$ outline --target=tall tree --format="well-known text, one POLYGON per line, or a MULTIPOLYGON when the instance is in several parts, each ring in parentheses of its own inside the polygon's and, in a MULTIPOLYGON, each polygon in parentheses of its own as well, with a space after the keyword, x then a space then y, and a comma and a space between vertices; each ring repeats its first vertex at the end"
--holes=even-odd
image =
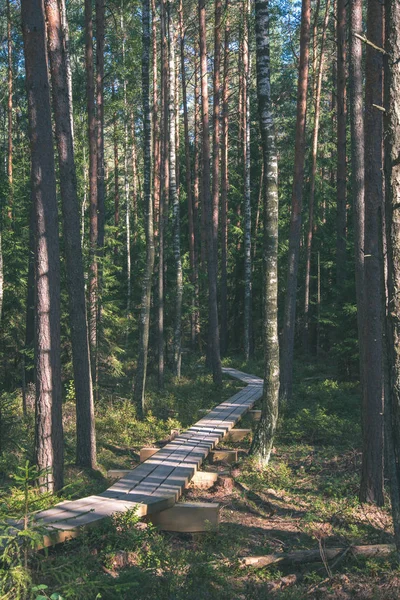
POLYGON ((365 170, 364 157, 364 114, 363 91, 362 42, 360 37, 363 31, 363 21, 362 14, 363 4, 362 0, 354 0, 351 5, 350 12, 350 28, 351 32, 349 48, 349 83, 350 107, 352 184, 355 267, 355 276, 357 311, 358 341, 360 357, 360 378, 362 389, 364 385, 364 286, 364 177, 365 170))
POLYGON ((244 254, 245 258, 244 263, 244 348, 246 361, 250 358, 251 340, 251 319, 252 297, 252 283, 251 278, 252 274, 251 263, 251 202, 250 169, 251 164, 250 149, 250 69, 249 30, 250 0, 243 0, 243 13, 244 17, 243 34, 243 103, 244 117, 243 121, 244 127, 243 155, 244 163, 244 254))
POLYGON ((387 321, 388 359, 390 375, 389 380, 389 392, 386 396, 385 417, 385 436, 387 449, 392 511, 397 552, 400 553, 400 323, 399 319, 400 309, 400 297, 398 291, 400 287, 400 223, 398 207, 400 195, 400 177, 398 159, 400 152, 400 130, 398 118, 400 111, 400 62, 391 58, 400 56, 400 4, 395 0, 385 0, 386 28, 385 93, 385 176, 387 241, 388 257, 388 304, 389 308, 387 321))
POLYGON ((64 93, 68 89, 67 66, 58 0, 45 0, 48 42, 55 122, 55 130, 58 153, 64 236, 69 304, 72 351, 77 415, 77 464, 92 468, 96 467, 96 452, 93 393, 90 366, 90 359, 85 302, 85 286, 80 234, 79 211, 72 131, 69 96, 64 93))
POLYGON ((146 261, 142 284, 141 312, 139 329, 140 333, 139 350, 134 386, 134 399, 145 411, 145 390, 147 370, 147 362, 149 339, 151 294, 152 276, 154 265, 154 257, 153 204, 151 196, 151 117, 150 94, 150 0, 142 0, 142 90, 143 112, 143 144, 144 166, 144 180, 143 195, 145 215, 146 255, 146 261))
MULTIPOLYGON (((313 233, 314 229, 314 216, 315 190, 317 170, 318 146, 322 81, 323 77, 325 45, 329 18, 330 4, 330 0, 326 0, 325 11, 319 54, 317 59, 318 44, 315 41, 314 48, 314 79, 315 89, 314 112, 314 124, 312 138, 311 161, 310 187, 309 202, 309 214, 306 245, 306 267, 305 284, 304 317, 303 346, 308 351, 309 333, 309 313, 310 291, 311 257, 313 233)), ((317 38, 317 26, 314 32, 314 38, 317 38)), ((314 19, 317 22, 318 13, 314 19)))
POLYGON ((223 83, 222 92, 222 139, 221 162, 221 287, 221 351, 222 355, 226 354, 228 346, 228 312, 227 281, 228 277, 227 270, 228 266, 227 262, 228 250, 228 201, 229 179, 229 113, 229 64, 230 52, 229 48, 230 36, 230 26, 228 10, 229 8, 229 0, 225 0, 225 7, 224 22, 225 20, 223 83))
POLYGON ((189 240, 190 277, 192 286, 191 301, 191 342, 193 350, 196 345, 199 314, 198 309, 199 298, 197 258, 197 252, 194 223, 194 214, 191 165, 190 147, 189 117, 188 112, 187 87, 185 61, 185 35, 182 0, 180 0, 179 7, 180 52, 181 66, 182 94, 184 125, 185 165, 185 176, 188 214, 189 240))
POLYGON ((89 158, 89 181, 90 243, 89 301, 89 333, 92 375, 92 381, 96 382, 97 325, 98 278, 97 244, 98 240, 98 211, 97 188, 97 155, 96 132, 95 97, 94 76, 93 47, 93 25, 92 4, 91 0, 85 0, 85 55, 86 77, 86 95, 88 126, 89 158))
POLYGON ((180 379, 181 368, 182 305, 183 291, 183 280, 182 265, 180 243, 180 215, 179 196, 177 186, 177 179, 176 166, 177 162, 176 153, 176 126, 177 128, 175 105, 175 99, 176 95, 175 90, 176 79, 175 74, 175 37, 174 16, 171 5, 169 3, 168 9, 169 75, 169 184, 169 190, 170 200, 173 211, 173 247, 176 275, 175 308, 174 339, 174 371, 176 376, 180 379))
POLYGON ((42 0, 22 0, 21 8, 30 132, 32 197, 34 205, 35 243, 35 354, 36 380, 35 454, 36 463, 43 472, 40 485, 50 491, 60 490, 63 484, 63 441, 60 342, 60 274, 57 201, 49 87, 44 8, 42 0))
POLYGON ((296 305, 299 255, 300 249, 304 170, 307 100, 309 51, 311 12, 311 0, 302 0, 300 43, 300 52, 297 97, 297 109, 295 143, 295 150, 294 171, 289 239, 287 284, 285 301, 281 359, 281 396, 287 399, 291 397, 292 390, 296 305))
POLYGON ((346 203, 347 193, 346 189, 347 183, 346 178, 347 174, 346 159, 346 58, 347 51, 346 36, 346 19, 347 5, 346 0, 337 0, 337 13, 336 17, 337 29, 337 91, 336 97, 337 119, 337 179, 336 183, 337 215, 336 274, 336 280, 340 303, 345 280, 346 258, 346 234, 347 216, 346 203))
POLYGON ((206 33, 206 13, 205 0, 199 0, 200 61, 202 124, 202 189, 206 219, 207 243, 208 302, 209 345, 208 349, 214 382, 219 386, 222 382, 222 375, 220 355, 217 296, 217 258, 216 254, 217 242, 215 238, 217 231, 216 215, 214 214, 210 195, 210 155, 208 77, 207 68, 206 33))
MULTIPOLYGON (((365 224, 364 247, 364 349, 365 379, 363 389, 363 450, 360 498, 361 502, 372 502, 383 506, 384 500, 383 462, 384 452, 383 425, 384 384, 383 368, 383 319, 384 313, 383 286, 382 227, 383 193, 382 160, 383 124, 382 111, 378 109, 383 103, 383 54, 368 44, 366 50, 365 117, 365 224)), ((367 36, 369 41, 379 48, 383 47, 383 4, 378 0, 369 0, 367 6, 367 36)))
POLYGON ((278 215, 279 204, 278 191, 278 168, 271 95, 270 68, 269 5, 269 0, 255 0, 256 29, 257 91, 263 152, 264 174, 263 216, 264 224, 264 239, 263 260, 264 264, 263 283, 263 305, 264 385, 261 419, 255 435, 251 450, 261 466, 269 463, 278 416, 279 388, 279 350, 278 327, 278 215))
POLYGON ((154 221, 156 228, 159 221, 159 209, 160 199, 161 179, 160 175, 161 163, 160 138, 160 118, 159 111, 158 92, 157 41, 157 32, 156 9, 155 0, 151 0, 152 22, 152 64, 153 86, 152 118, 153 126, 153 191, 154 221))
MULTIPOLYGON (((8 89, 7 115, 8 125, 8 141, 7 164, 7 173, 9 189, 8 198, 8 217, 12 220, 13 190, 13 74, 12 51, 12 32, 11 9, 11 4, 10 0, 7 0, 7 53, 8 67, 7 71, 8 89)), ((0 309, 0 321, 1 319, 1 307, 0 309)), ((2 268, 0 271, 2 274, 2 268)))

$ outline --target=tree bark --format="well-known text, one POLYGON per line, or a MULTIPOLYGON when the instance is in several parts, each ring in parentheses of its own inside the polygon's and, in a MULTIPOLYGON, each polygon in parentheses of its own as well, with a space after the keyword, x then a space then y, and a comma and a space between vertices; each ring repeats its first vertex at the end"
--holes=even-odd
POLYGON ((229 11, 229 0, 225 0, 225 13, 224 17, 225 23, 224 56, 224 75, 222 93, 222 142, 221 165, 221 289, 221 353, 223 357, 226 353, 228 348, 228 301, 227 282, 228 278, 227 274, 228 240, 228 202, 229 180, 229 73, 230 69, 229 62, 230 55, 229 48, 230 34, 229 11))
POLYGON ((205 0, 200 0, 199 5, 200 60, 201 85, 202 103, 201 101, 202 115, 202 188, 206 218, 207 242, 208 301, 209 336, 208 337, 210 346, 209 351, 214 383, 218 385, 222 384, 222 375, 220 355, 217 296, 217 259, 216 254, 217 242, 215 238, 218 225, 213 214, 213 208, 210 195, 210 156, 209 123, 208 81, 207 68, 206 33, 206 15, 205 0))
POLYGON ((362 35, 363 31, 362 8, 362 0, 353 0, 350 11, 349 77, 351 141, 352 181, 353 199, 353 217, 355 264, 355 276, 357 311, 358 341, 360 360, 360 379, 362 390, 364 386, 364 258, 364 176, 365 172, 364 157, 364 115, 363 92, 362 42, 355 34, 362 35))
POLYGON ((295 148, 295 159, 289 239, 287 286, 286 291, 282 340, 281 367, 281 398, 290 399, 292 392, 294 344, 295 330, 297 287, 301 229, 304 171, 306 120, 308 73, 311 9, 311 0, 302 0, 302 10, 300 40, 300 54, 297 97, 297 110, 295 148))
POLYGON ((250 95, 249 91, 250 83, 250 63, 249 40, 249 28, 250 0, 244 0, 243 4, 244 18, 243 49, 243 83, 244 133, 243 153, 244 163, 244 345, 245 361, 249 360, 251 352, 251 329, 252 287, 251 250, 251 203, 250 170, 251 163, 250 148, 250 95))
POLYGON ((30 133, 32 198, 34 203, 35 237, 35 318, 36 407, 35 428, 35 458, 37 466, 43 472, 40 478, 41 487, 50 491, 59 491, 63 484, 63 442, 60 342, 60 274, 58 227, 58 216, 49 88, 44 9, 42 0, 22 0, 21 6, 30 133))
POLYGON ((85 0, 85 52, 86 74, 86 93, 88 124, 89 158, 89 181, 90 241, 90 262, 89 285, 89 333, 92 377, 92 381, 95 385, 96 379, 97 331, 98 276, 97 244, 98 238, 98 211, 97 188, 97 155, 95 101, 93 52, 93 28, 92 5, 91 0, 85 0))
POLYGON ((342 293, 346 277, 345 273, 346 269, 346 226, 347 220, 346 201, 347 195, 346 188, 347 184, 346 151, 346 52, 346 0, 337 0, 337 99, 336 103, 337 111, 337 179, 336 183, 337 199, 337 233, 336 256, 336 279, 339 302, 339 306, 342 301, 342 293))
MULTIPOLYGON (((383 105, 383 55, 367 44, 366 51, 365 121, 365 223, 364 246, 364 338, 365 384, 363 388, 363 453, 360 492, 360 501, 377 503, 381 507, 384 503, 383 459, 384 453, 383 424, 384 392, 383 361, 383 320, 384 312, 383 287, 382 224, 383 194, 382 159, 383 123, 382 112, 374 107, 383 105)), ((379 47, 383 47, 383 6, 379 0, 369 0, 367 7, 367 39, 379 47)))
POLYGON ((399 293, 400 285, 400 216, 398 208, 400 193, 400 171, 398 161, 400 153, 400 129, 398 117, 400 113, 400 63, 392 57, 400 57, 400 6, 397 0, 385 0, 386 29, 385 86, 385 171, 386 217, 387 232, 389 309, 387 323, 387 351, 390 375, 389 384, 389 392, 386 396, 385 417, 385 437, 387 445, 388 467, 390 482, 391 502, 396 546, 398 554, 400 553, 400 318, 400 297, 399 293))
POLYGON ((278 328, 278 211, 279 207, 278 190, 278 168, 271 95, 270 68, 269 5, 269 0, 255 0, 256 28, 257 91, 263 152, 264 174, 263 216, 264 226, 264 245, 263 302, 264 306, 263 319, 264 373, 264 388, 261 418, 253 440, 251 451, 261 466, 269 463, 278 416, 279 388, 279 351, 278 328))
MULTIPOLYGON (((13 79, 12 56, 12 33, 11 10, 10 0, 7 0, 7 51, 8 67, 7 71, 8 89, 7 118, 8 116, 8 141, 7 164, 7 173, 9 189, 8 192, 8 218, 12 221, 13 193, 13 79)), ((3 266, 1 265, 0 273, 3 278, 3 266)), ((1 320, 1 305, 0 307, 0 322, 1 320)), ((2 293, 1 295, 0 303, 2 304, 2 293)))
POLYGON ((154 222, 156 229, 159 227, 159 214, 160 196, 161 182, 160 171, 161 165, 160 142, 160 121, 158 99, 158 82, 157 59, 157 34, 156 11, 156 5, 155 0, 151 0, 152 20, 152 64, 153 86, 153 104, 152 109, 153 131, 153 187, 154 209, 154 222))
POLYGON ((146 250, 146 262, 142 285, 141 314, 139 328, 139 351, 134 388, 134 399, 145 413, 145 392, 149 338, 151 297, 152 277, 154 265, 153 203, 151 196, 151 118, 150 95, 150 0, 142 0, 142 90, 143 112, 143 144, 144 166, 144 178, 143 195, 145 215, 146 250))
POLYGON ((55 122, 55 130, 59 161, 59 169, 63 222, 69 304, 72 352, 76 401, 76 419, 77 442, 76 459, 78 465, 91 468, 96 467, 96 449, 93 394, 90 366, 90 357, 86 314, 84 270, 80 236, 79 209, 70 109, 70 98, 65 92, 68 88, 66 55, 63 38, 61 17, 58 0, 45 0, 48 42, 55 122))
MULTIPOLYGON (((315 67, 314 76, 315 82, 314 121, 314 125, 312 137, 310 188, 309 205, 309 214, 306 244, 306 263, 305 286, 304 315, 303 346, 307 353, 309 349, 309 310, 310 288, 311 258, 314 223, 315 188, 317 169, 319 127, 322 82, 324 66, 324 57, 327 29, 329 20, 330 0, 327 0, 326 4, 322 34, 319 59, 315 58, 315 67)), ((314 49, 315 56, 317 54, 318 44, 316 43, 314 49)), ((315 38, 317 33, 316 29, 315 38)))
POLYGON ((176 80, 175 75, 175 36, 174 17, 170 3, 168 9, 169 72, 169 187, 170 202, 173 210, 173 249, 176 275, 175 308, 174 339, 174 372, 177 378, 180 378, 181 372, 181 360, 182 312, 183 280, 181 254, 180 245, 180 210, 179 199, 176 176, 176 128, 177 124, 176 120, 175 101, 176 94, 175 89, 176 80))
POLYGON ((198 306, 199 302, 198 293, 197 249, 196 245, 194 223, 194 212, 192 186, 192 181, 190 151, 189 120, 188 114, 187 93, 186 73, 185 62, 185 35, 182 0, 180 0, 179 9, 180 41, 181 74, 182 84, 182 94, 184 125, 185 159, 185 175, 188 215, 189 238, 190 279, 192 284, 191 301, 191 341, 192 349, 195 349, 197 341, 198 320, 199 320, 198 306))

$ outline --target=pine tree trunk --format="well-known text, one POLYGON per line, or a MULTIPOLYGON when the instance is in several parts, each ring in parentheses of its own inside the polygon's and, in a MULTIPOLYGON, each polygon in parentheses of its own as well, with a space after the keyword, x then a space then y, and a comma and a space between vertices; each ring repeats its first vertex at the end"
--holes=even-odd
POLYGON ((386 396, 385 416, 388 468, 390 483, 392 511, 397 552, 400 553, 400 323, 399 319, 400 309, 400 297, 398 293, 400 286, 400 221, 398 207, 400 192, 400 175, 398 161, 400 153, 400 130, 398 118, 400 111, 400 62, 391 58, 400 56, 400 6, 397 0, 385 0, 386 30, 385 87, 385 166, 386 220, 387 230, 389 307, 387 323, 388 359, 390 374, 389 392, 386 396))
MULTIPOLYGON (((365 115, 365 213, 364 246, 364 335, 365 383, 363 390, 363 453, 360 492, 360 502, 374 502, 381 507, 384 503, 384 490, 383 469, 384 449, 383 428, 384 388, 383 365, 383 343, 384 291, 382 284, 384 280, 382 248, 382 209, 383 187, 382 166, 383 121, 382 112, 375 107, 383 105, 383 54, 367 44, 366 51, 365 115)), ((383 6, 379 0, 369 0, 367 7, 367 38, 378 47, 383 47, 383 6)))
POLYGON ((143 110, 143 134, 144 178, 143 195, 145 215, 146 250, 146 262, 142 285, 141 314, 139 328, 139 352, 134 387, 134 399, 145 413, 145 393, 149 339, 151 297, 152 277, 154 265, 153 204, 151 194, 151 118, 150 95, 150 0, 142 0, 142 88, 143 110))
POLYGON ((228 345, 228 311, 227 274, 228 238, 228 202, 229 180, 229 62, 230 54, 229 50, 230 32, 229 16, 228 12, 229 6, 229 0, 225 0, 225 13, 224 17, 225 25, 224 54, 224 75, 222 93, 222 142, 221 165, 221 282, 220 286, 221 292, 221 353, 223 357, 227 353, 228 345))
POLYGON ((243 154, 244 158, 244 341, 245 361, 249 360, 251 352, 251 327, 252 289, 251 248, 251 198, 250 175, 251 158, 250 153, 250 69, 249 32, 250 0, 244 0, 243 4, 244 18, 243 53, 243 80, 244 134, 243 154))
POLYGON ((197 256, 194 223, 194 209, 193 204, 192 181, 190 153, 189 120, 188 116, 187 93, 185 58, 185 36, 182 0, 180 0, 179 9, 180 45, 181 71, 184 126, 185 158, 185 176, 188 216, 189 238, 190 279, 192 284, 191 303, 191 341, 192 349, 195 349, 197 340, 198 304, 199 300, 198 295, 198 283, 197 256))
POLYGON ((72 77, 72 70, 70 56, 70 52, 69 29, 67 17, 66 4, 66 0, 59 0, 59 8, 61 16, 61 26, 62 32, 63 46, 66 63, 67 81, 68 99, 70 110, 71 130, 72 134, 72 138, 74 141, 74 130, 73 107, 73 100, 72 77))
POLYGON ((102 260, 104 253, 105 209, 105 180, 104 157, 104 56, 105 34, 105 0, 96 0, 96 128, 97 136, 96 140, 97 150, 97 199, 98 221, 97 252, 99 258, 98 271, 98 291, 96 321, 97 333, 97 343, 96 354, 94 358, 95 374, 95 383, 96 397, 98 400, 99 390, 99 375, 98 371, 99 357, 99 325, 101 318, 101 311, 102 277, 103 273, 102 260))
POLYGON ((127 319, 126 332, 126 346, 128 346, 128 338, 130 329, 131 307, 132 286, 131 277, 131 239, 130 202, 130 187, 129 182, 128 159, 129 133, 128 135, 128 103, 127 92, 126 69, 126 34, 124 18, 124 5, 121 1, 121 20, 122 42, 122 52, 124 79, 123 83, 124 101, 124 185, 125 207, 126 243, 126 258, 127 280, 127 289, 126 312, 127 319))
MULTIPOLYGON (((119 162, 118 139, 118 122, 117 113, 114 109, 113 122, 113 138, 114 160, 114 223, 115 231, 114 238, 117 242, 118 238, 120 202, 119 172, 119 162)), ((112 88, 112 92, 114 103, 115 101, 115 85, 113 82, 112 88)), ((114 247, 114 255, 118 255, 118 247, 116 244, 114 247)))
POLYGON ((311 9, 311 0, 302 0, 302 10, 300 40, 300 57, 297 96, 297 110, 295 152, 295 160, 291 212, 289 238, 287 285, 285 302, 281 360, 281 398, 290 399, 292 392, 294 346, 298 269, 300 246, 303 192, 306 120, 308 73, 311 9))
POLYGON ((278 416, 279 388, 279 351, 278 328, 278 212, 279 205, 278 192, 278 169, 272 108, 270 74, 269 23, 269 0, 255 0, 256 24, 257 88, 260 122, 260 127, 263 149, 264 177, 263 217, 264 223, 264 256, 263 291, 264 312, 263 318, 264 366, 264 392, 262 402, 262 414, 251 449, 260 465, 264 466, 269 463, 278 416))
POLYGON ((364 222, 365 218, 364 211, 364 174, 365 170, 364 163, 364 113, 363 92, 362 41, 353 34, 363 35, 362 0, 353 0, 350 11, 350 28, 351 32, 349 48, 349 78, 351 142, 352 183, 353 203, 354 250, 355 254, 355 276, 357 311, 358 341, 360 360, 360 379, 362 390, 364 386, 364 271, 364 222))
POLYGON ((347 175, 346 160, 346 22, 347 0, 337 0, 337 179, 336 183, 337 197, 337 234, 336 257, 336 280, 338 291, 339 303, 342 302, 341 298, 346 276, 345 272, 346 268, 346 224, 347 220, 346 207, 346 199, 347 195, 346 190, 347 183, 346 179, 347 175))
POLYGON ((59 161, 59 168, 62 208, 68 291, 72 350, 77 417, 77 465, 93 468, 96 466, 96 450, 93 395, 90 365, 90 358, 86 314, 84 273, 79 221, 79 210, 70 109, 70 98, 64 91, 68 89, 67 76, 67 65, 62 35, 61 18, 58 0, 45 0, 48 44, 55 120, 55 130, 59 161))
POLYGON ((160 195, 161 183, 160 170, 161 166, 160 141, 160 122, 158 102, 158 82, 157 59, 157 33, 156 10, 155 0, 151 0, 152 20, 152 63, 153 85, 153 105, 152 109, 153 131, 153 187, 154 209, 154 222, 156 230, 159 226, 159 215, 160 195))
POLYGON ((60 272, 58 226, 58 215, 49 87, 44 9, 43 4, 40 0, 22 0, 21 5, 26 77, 30 131, 32 196, 34 205, 35 237, 35 319, 36 407, 35 430, 35 461, 40 470, 48 470, 41 477, 41 487, 50 491, 59 491, 63 484, 63 442, 60 341, 60 272))
MULTIPOLYGON (((8 141, 7 164, 7 173, 9 189, 8 192, 8 216, 11 221, 12 219, 13 195, 13 80, 12 57, 12 32, 11 11, 10 0, 7 0, 7 50, 8 68, 7 72, 8 86, 8 102, 7 106, 8 128, 8 141)), ((0 306, 0 323, 1 321, 1 307, 3 295, 1 289, 0 306)), ((1 279, 3 276, 3 267, 1 263, 0 273, 1 279)))
POLYGON ((170 3, 168 9, 169 70, 169 186, 170 201, 173 211, 173 249, 176 275, 175 308, 174 337, 174 372, 177 378, 180 378, 181 372, 181 360, 182 312, 183 280, 181 254, 180 245, 180 210, 176 176, 176 128, 177 124, 176 120, 175 101, 176 96, 175 87, 176 82, 175 71, 175 36, 174 17, 170 3))
MULTIPOLYGON (((318 145, 322 82, 324 66, 324 59, 325 45, 329 18, 330 4, 330 0, 327 0, 326 4, 322 34, 319 59, 316 58, 318 44, 316 43, 314 49, 315 57, 314 64, 315 62, 314 80, 315 78, 314 125, 312 138, 311 161, 310 192, 309 199, 309 214, 306 244, 306 263, 305 286, 304 315, 303 346, 307 353, 309 349, 309 312, 310 290, 311 257, 314 226, 315 183, 316 185, 318 145)), ((316 37, 317 31, 314 32, 316 37)))
POLYGON ((165 208, 169 191, 168 124, 168 82, 169 78, 168 71, 168 50, 166 16, 166 0, 161 0, 160 24, 161 36, 161 115, 162 121, 160 145, 161 159, 161 166, 160 170, 161 182, 160 198, 159 221, 159 253, 158 276, 158 385, 159 389, 163 389, 164 385, 164 355, 165 351, 164 328, 164 248, 165 208))
POLYGON ((202 111, 202 124, 203 128, 202 135, 202 189, 206 219, 207 243, 208 302, 209 333, 208 338, 210 346, 209 351, 214 383, 218 385, 222 384, 222 375, 220 355, 217 297, 217 258, 216 254, 217 242, 215 238, 217 231, 218 223, 213 212, 213 208, 210 195, 210 151, 209 128, 209 112, 208 89, 206 38, 206 17, 205 0, 200 0, 199 5, 200 58, 201 86, 202 101, 201 105, 202 111))
POLYGON ((94 78, 93 47, 93 28, 92 5, 91 0, 85 0, 85 52, 86 74, 86 93, 88 124, 89 158, 89 181, 90 243, 89 301, 89 332, 92 378, 93 385, 96 381, 97 329, 98 278, 97 242, 98 234, 98 213, 97 190, 97 155, 95 101, 94 78))

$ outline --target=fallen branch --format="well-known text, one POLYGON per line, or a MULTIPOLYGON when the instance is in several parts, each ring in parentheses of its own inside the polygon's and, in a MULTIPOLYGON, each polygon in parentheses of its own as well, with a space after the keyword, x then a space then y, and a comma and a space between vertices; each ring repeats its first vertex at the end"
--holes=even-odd
POLYGON ((259 509, 263 510, 268 513, 269 516, 273 516, 275 513, 275 509, 268 499, 266 499, 259 494, 250 489, 247 485, 234 479, 234 486, 244 493, 246 500, 251 502, 259 509))
MULTIPOLYGON (((285 553, 279 553, 262 556, 251 556, 245 557, 240 561, 241 567, 248 567, 261 568, 278 564, 284 566, 305 564, 303 563, 321 562, 322 560, 320 549, 315 550, 304 550, 285 553)), ((346 548, 341 547, 327 548, 324 549, 324 556, 325 560, 334 560, 346 553, 350 553, 356 556, 364 556, 368 557, 385 556, 395 552, 395 545, 388 544, 374 545, 352 546, 346 548)))

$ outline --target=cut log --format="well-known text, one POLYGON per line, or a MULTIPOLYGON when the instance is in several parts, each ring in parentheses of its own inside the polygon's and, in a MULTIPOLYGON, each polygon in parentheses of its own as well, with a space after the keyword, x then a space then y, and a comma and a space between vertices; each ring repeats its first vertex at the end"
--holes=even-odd
POLYGON ((338 558, 344 553, 350 553, 356 556, 376 557, 389 555, 395 551, 395 545, 389 544, 382 544, 378 545, 368 545, 345 547, 324 548, 323 557, 319 549, 295 551, 286 553, 280 553, 262 556, 251 556, 245 557, 240 561, 241 567, 248 567, 261 568, 279 564, 283 566, 301 565, 305 563, 320 562, 324 560, 333 560, 338 558))
POLYGON ((248 437, 251 437, 252 431, 251 429, 231 429, 226 435, 226 440, 232 442, 238 442, 243 440, 248 437))
POLYGON ((184 533, 190 533, 203 532, 213 528, 217 528, 219 523, 219 503, 192 503, 186 502, 184 503, 178 503, 171 508, 155 514, 148 519, 161 530, 184 533))
POLYGON ((141 463, 145 461, 159 451, 160 449, 156 447, 145 447, 140 450, 140 461, 141 463))
POLYGON ((214 450, 209 452, 210 461, 213 463, 224 462, 228 464, 232 464, 238 461, 238 454, 236 450, 214 450))

